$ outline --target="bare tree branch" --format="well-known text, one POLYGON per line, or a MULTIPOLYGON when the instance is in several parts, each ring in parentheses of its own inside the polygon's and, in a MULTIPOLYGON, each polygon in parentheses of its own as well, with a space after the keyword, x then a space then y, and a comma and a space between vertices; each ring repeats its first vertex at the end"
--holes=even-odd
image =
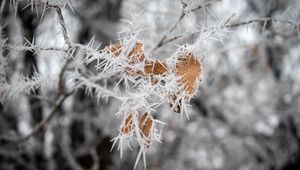
POLYGON ((57 112, 58 110, 62 105, 64 101, 67 97, 73 93, 74 92, 70 92, 66 94, 64 86, 64 74, 68 65, 71 61, 71 57, 69 55, 72 55, 71 50, 71 42, 65 25, 65 21, 60 7, 56 6, 55 7, 55 8, 59 17, 59 19, 63 35, 64 38, 69 50, 68 49, 68 54, 67 58, 64 64, 61 69, 60 73, 59 73, 58 92, 57 96, 54 101, 58 100, 57 104, 56 104, 48 115, 46 119, 45 119, 33 128, 32 132, 23 138, 23 141, 25 141, 29 139, 29 138, 37 133, 47 125, 51 120, 57 112))
POLYGON ((300 24, 291 22, 291 21, 286 20, 282 20, 273 18, 259 18, 257 19, 253 19, 251 20, 238 22, 234 23, 230 23, 226 21, 223 25, 210 28, 209 29, 207 28, 200 31, 197 31, 190 33, 187 35, 186 34, 178 35, 169 38, 165 38, 163 42, 160 47, 163 45, 167 44, 182 38, 190 36, 196 34, 208 32, 210 30, 215 30, 227 28, 231 28, 238 27, 255 23, 266 22, 270 22, 270 21, 279 23, 283 23, 291 25, 295 27, 295 29, 299 29, 300 28, 300 24))
POLYGON ((23 138, 22 137, 21 141, 26 141, 30 138, 38 133, 45 128, 46 128, 46 127, 57 112, 62 105, 66 98, 72 94, 73 93, 68 93, 70 94, 67 94, 60 98, 57 103, 53 108, 45 119, 34 127, 32 131, 27 135, 23 138))
POLYGON ((152 53, 165 44, 166 44, 167 39, 169 35, 170 34, 177 29, 178 26, 184 17, 188 14, 197 10, 202 9, 208 7, 217 2, 222 0, 217 0, 215 1, 211 0, 210 2, 203 4, 197 6, 189 10, 188 8, 187 10, 188 5, 182 1, 181 0, 182 4, 183 7, 180 15, 173 25, 169 27, 169 28, 163 35, 159 40, 158 42, 151 51, 151 53, 152 53))

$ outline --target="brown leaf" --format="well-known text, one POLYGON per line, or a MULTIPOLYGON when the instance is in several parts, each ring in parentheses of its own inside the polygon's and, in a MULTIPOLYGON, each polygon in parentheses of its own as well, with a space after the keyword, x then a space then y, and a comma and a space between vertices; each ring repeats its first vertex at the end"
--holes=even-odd
POLYGON ((136 43, 134 47, 130 52, 128 56, 128 57, 130 61, 129 60, 129 64, 133 65, 140 62, 144 61, 145 57, 144 52, 144 47, 142 43, 140 42, 136 42, 136 43))
POLYGON ((144 70, 140 69, 135 69, 127 67, 126 70, 127 75, 130 76, 143 76, 144 74, 149 75, 160 75, 165 74, 168 70, 167 65, 164 63, 158 60, 153 60, 146 59, 143 50, 144 50, 143 45, 142 43, 138 42, 137 42, 134 48, 133 48, 129 54, 130 61, 129 63, 130 65, 134 65, 145 61, 144 70))
MULTIPOLYGON (((158 60, 152 60, 146 59, 145 55, 144 54, 144 47, 142 43, 137 41, 135 45, 132 49, 128 55, 129 62, 127 63, 132 66, 134 67, 126 67, 124 71, 127 76, 135 76, 154 75, 162 75, 167 73, 168 69, 167 65, 163 62, 158 60), (135 64, 145 62, 144 68, 138 69, 134 68, 135 64)), ((113 54, 114 57, 118 57, 122 51, 123 49, 123 45, 119 44, 112 44, 104 48, 104 50, 108 53, 113 54)))
POLYGON ((125 121, 125 122, 122 128, 121 129, 121 133, 123 134, 127 134, 131 133, 135 126, 134 127, 133 121, 133 117, 132 113, 131 113, 127 115, 125 121))
MULTIPOLYGON (((133 66, 138 63, 142 62, 145 60, 144 49, 143 44, 140 42, 136 42, 135 46, 132 48, 127 57, 128 57, 129 61, 128 64, 133 66)), ((118 57, 122 51, 124 47, 120 44, 110 44, 110 45, 105 47, 104 50, 106 53, 111 54, 112 54, 113 57, 118 57)), ((130 67, 126 67, 125 70, 124 70, 127 76, 142 76, 143 74, 143 70, 140 70, 134 69, 130 67)))
MULTIPOLYGON (((136 42, 135 46, 132 49, 128 55, 129 63, 130 64, 135 64, 139 62, 142 62, 145 58, 145 56, 143 52, 144 50, 143 44, 140 42, 136 42)), ((105 52, 109 54, 113 54, 113 57, 118 57, 124 48, 122 44, 110 44, 110 45, 105 47, 104 50, 105 52)))
POLYGON ((112 54, 113 57, 118 57, 122 51, 123 47, 121 44, 110 44, 110 45, 105 47, 104 50, 106 53, 111 54, 112 54))
POLYGON ((199 80, 201 72, 202 71, 201 64, 191 53, 187 53, 187 54, 180 56, 177 61, 175 71, 176 76, 180 77, 178 78, 180 79, 176 82, 180 85, 184 87, 185 92, 191 95, 194 93, 196 88, 197 82, 199 80))
POLYGON ((143 136, 147 138, 151 136, 150 135, 153 125, 153 121, 151 115, 150 115, 146 112, 141 116, 139 118, 139 127, 142 133, 142 137, 143 136))
POLYGON ((162 75, 167 73, 168 69, 167 65, 164 63, 158 60, 154 60, 156 61, 146 61, 145 63, 144 70, 145 74, 158 75, 162 75))

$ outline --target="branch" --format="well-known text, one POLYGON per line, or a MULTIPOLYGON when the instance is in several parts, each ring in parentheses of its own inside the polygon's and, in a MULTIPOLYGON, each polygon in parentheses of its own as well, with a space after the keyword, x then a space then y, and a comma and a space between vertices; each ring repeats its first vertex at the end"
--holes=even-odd
POLYGON ((197 6, 191 9, 187 10, 187 7, 188 5, 182 1, 182 6, 183 6, 181 14, 174 24, 171 26, 169 28, 160 39, 158 42, 151 51, 151 54, 159 48, 166 44, 165 42, 168 37, 169 33, 170 34, 177 29, 177 27, 186 15, 190 13, 200 9, 205 8, 212 5, 212 4, 222 0, 210 1, 210 2, 203 4, 197 6))
POLYGON ((63 127, 63 128, 60 135, 61 135, 61 141, 59 145, 61 150, 64 157, 68 163, 72 170, 84 170, 81 166, 77 161, 73 153, 72 152, 72 148, 70 146, 71 141, 70 138, 70 133, 68 131, 68 127, 63 127))
POLYGON ((65 93, 64 82, 64 77, 63 77, 67 67, 71 60, 70 54, 71 55, 72 55, 71 48, 72 50, 71 42, 69 38, 67 30, 65 25, 65 21, 61 11, 60 7, 56 6, 53 8, 55 8, 58 14, 61 27, 63 35, 65 41, 68 46, 68 55, 66 61, 62 67, 60 73, 59 73, 58 92, 57 96, 54 101, 58 100, 57 104, 56 104, 48 115, 46 119, 45 119, 37 125, 34 128, 31 133, 24 137, 22 141, 26 141, 27 140, 32 136, 39 132, 41 130, 46 127, 46 126, 51 120, 57 112, 58 110, 61 106, 66 98, 72 94, 74 92, 66 93, 68 94, 65 93), (63 94, 63 98, 62 96, 63 94))
POLYGON ((65 93, 64 84, 64 79, 63 77, 68 65, 71 61, 72 49, 71 51, 72 47, 71 42, 67 31, 65 22, 64 18, 62 14, 61 8, 57 6, 53 7, 55 8, 59 18, 59 20, 61 27, 62 33, 65 41, 68 47, 68 55, 66 60, 60 72, 59 77, 58 89, 60 94, 64 94, 65 93))
POLYGON ((210 28, 207 28, 203 30, 190 33, 187 35, 183 34, 181 35, 177 35, 164 40, 162 45, 164 45, 172 42, 178 39, 179 39, 196 34, 208 32, 210 30, 215 30, 227 28, 232 28, 247 25, 254 23, 264 22, 268 22, 270 21, 275 22, 279 22, 292 25, 294 27, 299 29, 300 25, 296 23, 294 23, 290 21, 283 20, 271 18, 257 18, 259 19, 254 19, 246 21, 243 21, 235 23, 229 23, 226 21, 223 25, 210 28))
POLYGON ((192 12, 196 12, 195 11, 209 6, 213 4, 214 3, 222 1, 223 0, 217 0, 213 1, 211 0, 210 2, 203 4, 197 6, 188 11, 187 10, 187 14, 192 12))
POLYGON ((71 47, 71 42, 69 37, 68 34, 66 27, 65 21, 63 16, 62 13, 61 8, 57 6, 53 7, 55 8, 59 18, 59 20, 61 27, 62 33, 65 41, 69 48, 71 47))
POLYGON ((69 93, 60 98, 55 106, 50 112, 46 118, 47 119, 45 119, 34 127, 34 129, 27 135, 23 138, 20 140, 23 142, 28 140, 28 139, 36 134, 45 128, 57 112, 62 105, 66 98, 72 94, 74 92, 70 92, 72 93, 69 93))
POLYGON ((242 21, 238 23, 227 24, 221 27, 221 28, 230 27, 236 27, 244 25, 247 25, 252 23, 267 22, 271 21, 274 22, 279 22, 288 24, 292 25, 296 27, 300 27, 298 26, 300 25, 287 20, 282 20, 269 17, 267 18, 262 18, 254 19, 246 21, 242 21))
POLYGON ((30 6, 33 11, 35 7, 36 9, 37 7, 37 5, 43 5, 45 9, 46 8, 58 6, 61 7, 65 8, 63 7, 69 6, 69 7, 74 13, 74 10, 71 5, 70 0, 53 1, 47 0, 13 0, 13 2, 25 2, 27 5, 24 7, 22 8, 24 9, 28 8, 30 6))
POLYGON ((25 44, 24 46, 20 45, 21 46, 16 45, 8 44, 4 42, 5 43, 0 43, 0 48, 7 50, 16 51, 30 51, 36 53, 40 51, 48 51, 63 52, 67 52, 67 49, 66 48, 52 47, 39 47, 34 45, 28 46, 25 44))

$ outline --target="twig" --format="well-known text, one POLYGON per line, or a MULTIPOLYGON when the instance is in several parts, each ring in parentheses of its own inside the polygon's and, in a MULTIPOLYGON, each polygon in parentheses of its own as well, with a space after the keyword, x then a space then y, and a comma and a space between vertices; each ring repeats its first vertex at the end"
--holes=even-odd
POLYGON ((67 161, 72 170, 84 170, 81 166, 77 161, 74 155, 70 146, 71 141, 70 140, 70 136, 68 132, 68 127, 63 127, 61 133, 60 131, 61 139, 62 139, 60 143, 60 148, 64 157, 67 161))
POLYGON ((71 61, 72 49, 71 51, 72 47, 71 43, 66 27, 65 20, 62 14, 61 8, 57 6, 54 6, 55 9, 58 15, 61 28, 63 36, 64 39, 68 47, 68 55, 66 60, 60 72, 59 77, 58 87, 59 93, 63 94, 65 93, 64 86, 64 81, 63 77, 68 65, 71 61))
POLYGON ((254 19, 246 21, 244 21, 237 23, 227 24, 221 27, 221 28, 230 27, 236 27, 244 25, 247 25, 252 23, 265 22, 273 21, 274 22, 279 22, 288 24, 292 25, 296 27, 299 27, 299 25, 287 20, 282 20, 269 17, 268 18, 264 18, 254 19))
POLYGON ((213 27, 209 29, 208 28, 203 30, 190 33, 187 35, 177 35, 164 40, 163 45, 170 43, 178 39, 200 33, 202 32, 202 33, 206 32, 210 30, 214 30, 228 28, 232 28, 246 25, 254 23, 265 22, 273 21, 274 22, 279 22, 289 24, 294 26, 295 27, 299 28, 300 26, 300 25, 297 24, 290 21, 283 20, 271 18, 260 18, 258 19, 254 19, 246 21, 242 21, 237 23, 233 23, 229 24, 227 20, 226 22, 225 20, 224 25, 220 26, 213 27))
POLYGON ((74 92, 71 92, 66 94, 64 87, 64 77, 63 77, 67 67, 71 60, 71 57, 68 55, 73 55, 72 54, 70 49, 72 48, 70 39, 69 38, 67 30, 65 25, 65 21, 61 11, 60 7, 56 6, 53 8, 55 8, 58 14, 61 27, 63 35, 65 41, 68 46, 68 54, 66 61, 62 67, 60 73, 59 73, 58 92, 57 96, 54 101, 58 100, 57 104, 56 104, 48 115, 46 119, 45 119, 37 125, 34 128, 31 133, 24 137, 22 141, 26 141, 27 140, 32 136, 39 132, 42 129, 49 123, 56 113, 63 103, 66 98, 74 92))
POLYGON ((211 1, 207 3, 199 5, 195 7, 188 11, 188 13, 190 13, 200 9, 203 8, 207 7, 213 4, 214 3, 222 1, 223 0, 214 0, 216 1, 211 1))
POLYGON ((71 42, 69 38, 67 30, 65 24, 66 26, 64 18, 62 14, 61 8, 57 6, 53 7, 55 8, 59 18, 59 20, 61 27, 62 33, 65 41, 69 48, 71 47, 71 42))
POLYGON ((30 51, 35 52, 44 51, 48 51, 63 52, 67 52, 67 49, 63 48, 55 47, 46 47, 30 46, 25 46, 27 45, 22 46, 18 46, 10 44, 2 43, 0 43, 0 48, 6 49, 6 50, 23 51, 30 51))
POLYGON ((64 78, 63 77, 65 72, 67 68, 67 67, 71 61, 71 57, 68 56, 68 57, 65 62, 59 74, 59 78, 58 85, 59 94, 64 94, 65 92, 64 82, 64 78))
POLYGON ((151 51, 151 53, 152 53, 165 44, 166 40, 171 33, 177 29, 177 27, 184 17, 188 14, 195 11, 200 9, 205 8, 212 5, 212 4, 216 2, 220 1, 222 0, 217 0, 215 1, 211 1, 207 3, 199 5, 189 10, 185 10, 187 9, 187 4, 182 1, 181 0, 182 4, 183 7, 180 15, 176 21, 173 25, 169 27, 168 31, 165 32, 163 36, 162 36, 158 42, 151 51))
POLYGON ((74 13, 74 10, 70 2, 70 0, 67 0, 63 3, 59 3, 62 1, 55 1, 51 3, 51 1, 49 2, 50 1, 40 0, 13 0, 16 2, 24 2, 28 4, 22 9, 28 8, 27 7, 31 6, 32 11, 33 9, 36 5, 43 5, 51 8, 52 7, 58 6, 63 7, 68 6, 74 13))
POLYGON ((73 92, 70 93, 65 95, 59 99, 59 100, 55 106, 50 112, 46 118, 41 122, 35 126, 33 130, 27 135, 25 137, 20 140, 22 141, 27 141, 28 139, 36 134, 46 127, 51 120, 57 112, 58 110, 61 106, 66 98, 72 94, 73 92))

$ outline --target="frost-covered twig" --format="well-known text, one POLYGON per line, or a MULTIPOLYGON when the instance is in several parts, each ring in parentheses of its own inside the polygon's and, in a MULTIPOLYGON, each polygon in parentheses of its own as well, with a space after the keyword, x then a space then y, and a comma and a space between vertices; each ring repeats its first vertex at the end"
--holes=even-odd
POLYGON ((254 23, 267 22, 271 21, 274 22, 283 23, 291 25, 297 28, 299 28, 300 24, 300 23, 295 23, 291 21, 287 20, 278 19, 269 17, 265 18, 262 18, 254 19, 246 21, 243 21, 235 23, 229 23, 221 27, 223 28, 234 27, 243 26, 241 25, 246 25, 254 23))
POLYGON ((2 41, 1 43, 0 41, 0 48, 7 50, 14 51, 30 51, 34 53, 37 53, 41 51, 48 51, 61 52, 65 52, 65 54, 68 50, 66 48, 62 47, 63 48, 57 47, 42 47, 31 43, 29 44, 28 42, 23 45, 15 45, 6 43, 6 41, 2 41))
POLYGON ((98 100, 102 98, 114 97, 114 98, 119 100, 122 101, 127 98, 122 95, 122 96, 116 92, 101 86, 100 85, 93 82, 81 76, 76 78, 74 77, 77 82, 78 80, 76 87, 75 85, 75 89, 82 87, 85 87, 86 89, 87 94, 92 94, 94 90, 95 95, 97 96, 98 100))
POLYGON ((55 6, 56 11, 58 15, 61 28, 63 36, 64 39, 69 48, 71 47, 71 43, 68 33, 68 31, 67 31, 64 17, 63 17, 61 8, 57 6, 55 6))
POLYGON ((182 1, 181 0, 182 4, 183 7, 180 15, 173 25, 172 24, 169 28, 163 35, 159 40, 152 50, 151 49, 151 53, 155 51, 159 48, 163 46, 164 44, 168 43, 168 41, 167 39, 170 34, 177 29, 178 26, 185 16, 190 13, 203 8, 206 8, 219 1, 222 1, 220 0, 212 0, 206 3, 202 4, 201 4, 191 9, 188 9, 188 5, 182 1))
POLYGON ((244 21, 242 21, 234 23, 229 23, 229 22, 223 25, 211 27, 209 28, 205 28, 201 30, 186 34, 176 35, 172 37, 168 38, 167 37, 164 41, 164 44, 167 44, 182 38, 197 34, 202 33, 209 32, 207 31, 215 30, 212 32, 215 32, 217 30, 221 30, 227 28, 232 28, 247 25, 255 23, 264 23, 268 22, 281 23, 288 24, 294 27, 294 29, 298 32, 300 32, 300 23, 295 23, 291 21, 273 18, 267 17, 269 18, 260 18, 244 21))
MULTIPOLYGON (((58 93, 55 99, 55 101, 58 100, 58 102, 53 108, 49 114, 46 119, 45 119, 34 127, 31 133, 24 137, 23 141, 25 141, 29 139, 32 136, 37 133, 43 128, 45 127, 47 123, 51 121, 55 114, 61 106, 67 97, 71 95, 73 92, 73 91, 66 93, 64 85, 64 80, 65 82, 64 76, 66 69, 68 65, 71 61, 71 57, 68 56, 64 64, 61 69, 61 70, 59 74, 58 85, 58 93)), ((62 31, 64 39, 68 46, 68 55, 72 55, 71 44, 65 24, 65 23, 60 7, 56 6, 55 8, 58 14, 62 31)))
POLYGON ((52 75, 43 75, 43 76, 37 73, 36 73, 31 77, 25 77, 23 76, 17 77, 11 80, 14 83, 10 84, 9 84, 6 82, 0 85, 0 101, 2 101, 2 102, 8 99, 14 98, 16 96, 22 94, 29 94, 36 89, 41 88, 41 89, 45 89, 45 87, 51 88, 53 84, 55 81, 56 80, 50 76, 52 75))
POLYGON ((71 61, 72 57, 71 56, 73 55, 71 43, 68 33, 67 29, 66 28, 65 20, 62 14, 61 8, 57 6, 55 6, 55 8, 59 18, 59 22, 61 27, 62 32, 66 45, 67 43, 68 49, 68 55, 64 64, 62 67, 60 72, 59 75, 58 89, 61 94, 65 93, 64 84, 64 77, 63 77, 65 72, 67 68, 67 67, 71 61))
POLYGON ((25 4, 25 5, 22 10, 26 9, 26 8, 30 7, 32 11, 34 11, 34 9, 38 16, 39 15, 39 11, 38 9, 39 7, 43 7, 43 8, 41 16, 42 19, 46 10, 47 9, 55 7, 65 8, 67 5, 74 13, 74 10, 71 4, 70 0, 2 0, 2 2, 0 4, 0 13, 4 11, 2 10, 6 7, 4 6, 8 6, 7 3, 11 3, 9 5, 14 7, 15 13, 15 17, 18 8, 20 4, 25 4))

